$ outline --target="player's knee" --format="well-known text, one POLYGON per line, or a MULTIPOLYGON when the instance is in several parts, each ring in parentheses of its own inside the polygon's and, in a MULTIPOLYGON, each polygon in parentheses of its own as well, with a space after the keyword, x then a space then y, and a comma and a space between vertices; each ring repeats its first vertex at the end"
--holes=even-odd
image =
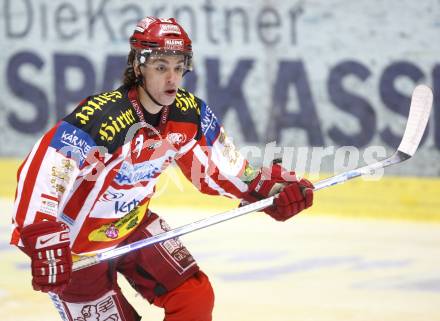
POLYGON ((212 312, 214 304, 214 293, 208 277, 204 273, 200 271, 180 286, 172 291, 156 299, 154 304, 165 309, 165 321, 212 321, 212 312))
POLYGON ((214 293, 210 282, 207 276, 203 272, 199 272, 194 276, 188 280, 188 293, 186 294, 187 302, 187 308, 193 312, 194 320, 201 321, 208 321, 212 320, 212 313, 214 305, 214 293))

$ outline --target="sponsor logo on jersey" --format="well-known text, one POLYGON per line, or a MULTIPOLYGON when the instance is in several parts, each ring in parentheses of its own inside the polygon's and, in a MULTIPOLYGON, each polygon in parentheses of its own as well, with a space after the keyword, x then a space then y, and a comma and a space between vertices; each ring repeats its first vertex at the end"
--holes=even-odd
POLYGON ((152 195, 154 191, 154 184, 148 184, 145 186, 130 186, 130 189, 119 189, 109 185, 108 189, 99 197, 99 200, 93 208, 88 217, 94 218, 113 219, 122 217, 131 211, 141 203, 146 198, 152 195))
POLYGON ((80 129, 68 123, 63 121, 58 128, 52 140, 50 145, 65 156, 76 160, 79 165, 81 166, 86 158, 92 147, 96 146, 95 142, 87 133, 80 129))
POLYGON ((103 225, 97 229, 93 230, 88 237, 89 241, 102 242, 107 242, 122 238, 126 236, 133 231, 136 226, 141 222, 147 211, 148 202, 140 206, 138 206, 133 209, 127 214, 115 222, 103 225))
POLYGON ((74 115, 80 122, 83 125, 87 124, 96 111, 102 111, 102 107, 103 107, 109 102, 115 102, 121 98, 122 98, 122 93, 118 91, 113 91, 105 93, 95 96, 91 97, 81 108, 81 110, 74 115))
MULTIPOLYGON (((118 216, 122 216, 128 213, 132 210, 139 205, 140 201, 134 197, 132 200, 127 201, 123 199, 125 197, 126 199, 130 197, 130 195, 124 195, 126 194, 115 189, 110 187, 99 199, 100 202, 112 202, 114 205, 114 215, 111 217, 118 216)), ((107 211, 108 207, 102 209, 102 211, 107 211)))
POLYGON ((40 212, 44 214, 49 215, 55 217, 57 217, 58 207, 58 200, 55 196, 43 194, 41 194, 41 203, 39 211, 40 212))
POLYGON ((115 182, 119 185, 132 185, 137 183, 149 181, 156 176, 161 172, 162 161, 160 165, 154 162, 148 161, 143 163, 133 164, 128 162, 124 162, 116 175, 115 182))
POLYGON ((124 129, 135 123, 136 119, 133 113, 133 110, 129 108, 129 109, 121 111, 118 116, 109 116, 105 122, 101 123, 99 133, 99 137, 101 141, 108 142, 112 142, 115 137, 124 129))
POLYGON ((132 210, 137 206, 138 206, 140 202, 136 199, 133 199, 133 200, 129 202, 123 201, 117 201, 113 204, 115 205, 114 210, 115 215, 125 214, 130 212, 132 210))
POLYGON ((202 131, 206 138, 208 145, 212 146, 215 140, 218 136, 220 132, 220 126, 216 117, 212 111, 207 105, 203 104, 202 106, 201 115, 201 125, 202 131))
POLYGON ((198 115, 199 113, 200 115, 200 110, 194 95, 185 91, 179 91, 176 95, 176 101, 175 99, 176 106, 181 112, 185 114, 187 113, 189 109, 195 109, 198 115))
POLYGON ((186 140, 186 135, 181 133, 173 132, 169 133, 168 133, 166 138, 168 142, 174 145, 176 145, 183 144, 186 140))
POLYGON ((240 158, 240 155, 236 149, 234 144, 233 143, 232 139, 229 138, 226 134, 223 128, 220 128, 220 134, 218 138, 217 142, 224 146, 220 147, 222 150, 222 155, 227 159, 228 159, 230 164, 233 165, 237 164, 237 162, 240 158))
POLYGON ((113 239, 117 239, 117 238, 119 234, 119 230, 112 224, 105 230, 105 234, 108 238, 113 239))
POLYGON ((72 160, 68 159, 61 159, 61 163, 60 166, 52 166, 51 170, 50 181, 50 185, 52 189, 53 194, 57 194, 59 198, 65 191, 67 186, 70 182, 72 173, 74 169, 72 162, 72 160))
POLYGON ((183 39, 172 39, 166 38, 165 41, 165 49, 172 50, 183 50, 184 46, 184 42, 183 39))
POLYGON ((108 202, 117 200, 122 198, 123 196, 124 198, 124 193, 123 193, 116 191, 111 191, 108 190, 100 197, 99 201, 101 201, 108 202))

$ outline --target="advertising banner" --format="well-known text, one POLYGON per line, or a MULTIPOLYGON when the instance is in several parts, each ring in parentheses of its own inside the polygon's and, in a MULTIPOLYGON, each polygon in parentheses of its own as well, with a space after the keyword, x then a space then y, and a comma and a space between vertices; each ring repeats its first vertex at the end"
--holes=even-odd
POLYGON ((92 94, 117 88, 120 84, 129 50, 128 40, 137 21, 146 16, 175 17, 187 31, 193 41, 195 71, 186 76, 185 86, 207 102, 225 127, 239 149, 246 146, 257 146, 263 152, 246 156, 264 162, 268 154, 285 157, 286 166, 306 171, 337 171, 344 167, 357 166, 374 159, 385 157, 396 149, 403 134, 413 88, 422 82, 434 89, 434 106, 427 132, 415 157, 403 166, 391 169, 392 174, 436 176, 440 173, 440 65, 438 36, 440 29, 440 3, 436 0, 415 1, 409 0, 367 1, 321 0, 308 1, 234 0, 131 1, 99 0, 56 1, 42 0, 1 0, 0 33, 0 91, 2 95, 0 102, 0 157, 24 157, 38 137, 74 108, 82 99, 92 94))

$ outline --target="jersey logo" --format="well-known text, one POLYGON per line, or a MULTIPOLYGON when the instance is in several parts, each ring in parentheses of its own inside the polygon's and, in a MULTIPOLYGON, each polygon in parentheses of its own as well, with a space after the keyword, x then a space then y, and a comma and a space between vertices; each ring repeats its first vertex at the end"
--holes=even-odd
POLYGON ((200 109, 194 95, 185 91, 178 91, 176 95, 175 106, 184 114, 185 114, 191 109, 195 109, 198 115, 199 113, 200 115, 200 109))
POLYGON ((99 200, 102 201, 107 202, 109 202, 120 199, 125 196, 124 195, 123 193, 117 192, 108 191, 104 193, 99 200))
POLYGON ((206 138, 207 142, 209 146, 212 146, 215 140, 218 136, 220 132, 220 126, 218 122, 217 118, 210 108, 207 105, 203 104, 202 106, 201 117, 201 127, 202 131, 206 138))
POLYGON ((181 133, 175 132, 172 132, 168 133, 166 138, 168 142, 172 144, 173 145, 179 145, 185 143, 187 139, 186 135, 181 133))
POLYGON ((116 175, 114 180, 117 185, 132 185, 145 182, 145 183, 154 179, 164 170, 167 165, 169 165, 174 158, 176 151, 172 150, 167 150, 165 154, 161 157, 155 159, 151 159, 147 161, 133 164, 129 161, 124 161, 116 175))
POLYGON ((39 243, 40 245, 44 245, 45 244, 51 240, 56 236, 54 235, 46 239, 39 239, 39 243))
POLYGON ((105 121, 100 124, 99 135, 99 139, 104 142, 112 142, 116 136, 118 136, 121 132, 125 132, 125 129, 129 127, 136 122, 136 117, 135 117, 131 108, 127 108, 129 109, 121 110, 117 116, 108 116, 106 121, 105 121))
POLYGON ((155 164, 151 162, 147 162, 136 164, 132 164, 128 162, 124 162, 121 167, 117 174, 116 173, 115 182, 119 185, 132 185, 137 183, 144 182, 151 180, 161 172, 160 167, 155 164))
POLYGON ((50 146, 56 149, 60 153, 67 157, 74 159, 79 166, 82 166, 89 153, 96 144, 89 134, 82 130, 74 126, 67 122, 63 121, 58 128, 51 142, 50 146))
POLYGON ((81 108, 75 115, 76 119, 78 119, 82 125, 87 124, 96 111, 102 111, 102 107, 106 106, 110 102, 115 102, 122 98, 122 93, 118 91, 112 91, 95 96, 90 98, 81 108))
POLYGON ((148 205, 148 202, 140 206, 138 206, 133 209, 127 214, 115 222, 107 224, 105 224, 91 232, 88 237, 89 241, 96 242, 108 242, 128 236, 141 221, 146 214, 148 205))

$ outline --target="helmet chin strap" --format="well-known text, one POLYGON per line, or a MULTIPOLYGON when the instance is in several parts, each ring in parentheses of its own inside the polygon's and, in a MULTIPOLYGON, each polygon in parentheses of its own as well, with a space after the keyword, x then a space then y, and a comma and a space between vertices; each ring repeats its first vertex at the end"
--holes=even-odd
POLYGON ((154 103, 158 106, 162 106, 163 107, 164 105, 158 102, 150 93, 146 87, 143 75, 141 70, 139 68, 140 75, 138 78, 138 83, 142 89, 148 96, 153 102, 154 103))

